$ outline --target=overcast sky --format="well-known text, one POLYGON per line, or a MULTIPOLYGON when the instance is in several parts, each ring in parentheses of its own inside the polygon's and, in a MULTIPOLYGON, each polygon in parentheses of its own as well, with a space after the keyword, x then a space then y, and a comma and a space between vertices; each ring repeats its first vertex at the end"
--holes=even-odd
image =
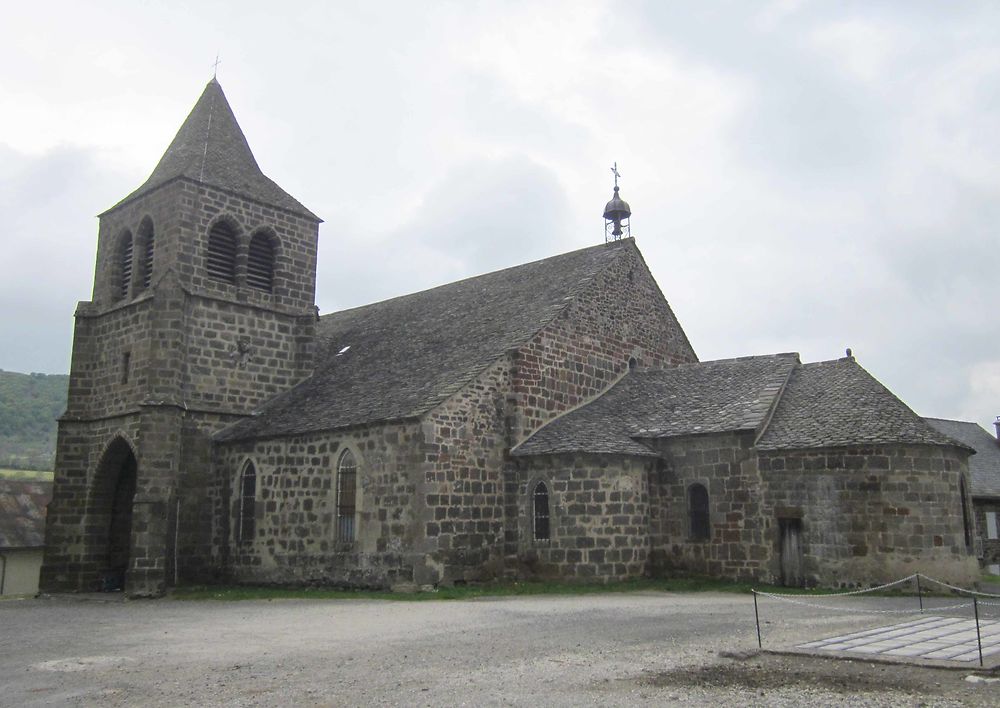
POLYGON ((68 372, 74 304, 91 296, 98 214, 143 183, 210 78, 216 53, 220 54, 219 79, 264 172, 322 218, 317 302, 324 313, 602 242, 602 207, 611 195, 611 163, 620 165, 622 194, 634 211, 632 234, 702 360, 797 350, 805 362, 837 358, 850 346, 861 364, 921 414, 975 420, 987 426, 1000 411, 1000 330, 997 317, 1000 252, 1000 4, 993 2, 550 2, 162 2, 17 3, 5 8, 0 33, 0 211, 3 215, 0 291, 0 368, 16 371, 68 372))

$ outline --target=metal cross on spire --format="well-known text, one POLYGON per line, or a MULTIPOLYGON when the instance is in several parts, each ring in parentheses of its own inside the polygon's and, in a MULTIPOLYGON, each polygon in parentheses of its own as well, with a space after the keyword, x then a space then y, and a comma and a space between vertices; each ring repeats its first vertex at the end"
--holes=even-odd
POLYGON ((614 175, 615 183, 615 187, 619 186, 618 185, 618 180, 621 175, 620 174, 617 168, 617 163, 616 161, 610 169, 614 175))
POLYGON ((219 59, 219 55, 217 53, 216 59, 213 65, 213 79, 217 78, 217 69, 219 64, 223 62, 219 59))

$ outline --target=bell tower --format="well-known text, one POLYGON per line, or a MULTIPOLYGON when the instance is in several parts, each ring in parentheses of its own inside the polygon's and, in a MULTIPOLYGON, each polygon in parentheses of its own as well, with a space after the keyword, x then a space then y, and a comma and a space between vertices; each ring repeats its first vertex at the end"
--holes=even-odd
POLYGON ((213 77, 146 182, 100 216, 93 298, 77 306, 68 405, 59 425, 53 500, 49 507, 41 586, 47 590, 123 589, 131 595, 155 595, 176 581, 209 578, 215 565, 211 549, 211 435, 311 374, 316 310, 314 303, 319 218, 261 172, 219 82, 213 77))

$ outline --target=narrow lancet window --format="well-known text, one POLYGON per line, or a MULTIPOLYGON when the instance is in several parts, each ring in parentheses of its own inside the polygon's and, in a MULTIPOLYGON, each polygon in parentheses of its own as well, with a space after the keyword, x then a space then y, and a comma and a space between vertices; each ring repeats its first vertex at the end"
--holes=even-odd
POLYGON ((710 526, 709 497, 706 487, 701 484, 693 484, 688 491, 688 497, 690 530, 690 539, 695 540, 706 540, 710 538, 710 526))
POLYGON ((256 498, 256 491, 257 483, 255 467, 251 462, 247 462, 242 472, 240 482, 240 496, 238 537, 239 543, 251 543, 255 534, 256 498))
POLYGON ((549 495, 547 487, 544 482, 540 481, 535 485, 532 496, 533 524, 533 536, 535 541, 545 541, 550 539, 550 526, 549 495))
POLYGON ((237 241, 236 236, 232 227, 225 222, 218 222, 212 228, 209 234, 206 265, 208 276, 213 279, 235 285, 237 241))
POLYGON ((272 292, 274 265, 274 249, 272 239, 265 233, 258 233, 252 237, 249 247, 247 265, 247 286, 266 292, 272 292))
POLYGON ((337 474, 337 539, 342 542, 351 542, 355 540, 356 494, 357 482, 357 465, 353 453, 349 450, 345 450, 339 459, 337 474))

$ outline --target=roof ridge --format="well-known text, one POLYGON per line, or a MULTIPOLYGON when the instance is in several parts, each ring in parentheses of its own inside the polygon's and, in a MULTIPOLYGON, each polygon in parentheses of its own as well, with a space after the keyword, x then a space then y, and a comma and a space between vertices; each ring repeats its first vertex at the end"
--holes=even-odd
POLYGON ((605 244, 598 244, 577 249, 568 252, 556 254, 532 261, 485 272, 411 292, 393 296, 373 302, 333 311, 320 315, 320 319, 329 318, 334 316, 357 311, 415 296, 454 286, 490 276, 541 264, 552 260, 564 258, 587 251, 613 246, 620 248, 619 241, 605 244))

